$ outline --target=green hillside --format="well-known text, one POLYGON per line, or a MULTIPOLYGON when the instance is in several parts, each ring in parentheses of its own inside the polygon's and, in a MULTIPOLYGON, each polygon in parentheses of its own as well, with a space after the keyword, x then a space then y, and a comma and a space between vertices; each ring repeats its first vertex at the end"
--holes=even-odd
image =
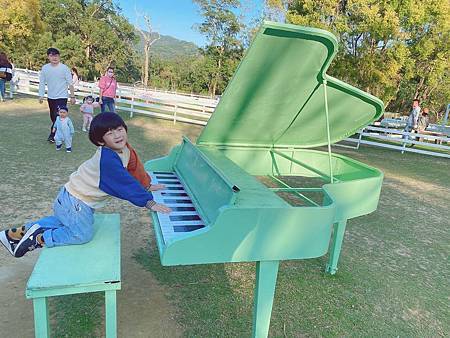
MULTIPOLYGON (((178 57, 189 56, 195 56, 199 54, 198 48, 194 43, 181 40, 175 38, 170 36, 165 35, 161 35, 161 38, 152 45, 151 50, 151 54, 158 57, 162 59, 173 59, 178 57)), ((138 52, 143 53, 143 40, 140 33, 136 32, 139 37, 141 37, 139 43, 135 47, 138 52)))

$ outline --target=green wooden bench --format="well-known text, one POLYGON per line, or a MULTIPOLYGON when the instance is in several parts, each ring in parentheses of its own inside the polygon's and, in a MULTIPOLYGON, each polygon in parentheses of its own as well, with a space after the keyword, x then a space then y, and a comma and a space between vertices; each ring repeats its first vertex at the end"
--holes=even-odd
POLYGON ((116 317, 116 290, 120 290, 121 286, 120 267, 120 214, 96 214, 94 223, 95 233, 91 242, 85 244, 42 249, 40 256, 28 281, 26 291, 26 297, 33 300, 34 309, 35 337, 49 337, 49 322, 47 301, 48 297, 72 294, 105 291, 105 301, 106 337, 116 337, 117 328, 116 317))

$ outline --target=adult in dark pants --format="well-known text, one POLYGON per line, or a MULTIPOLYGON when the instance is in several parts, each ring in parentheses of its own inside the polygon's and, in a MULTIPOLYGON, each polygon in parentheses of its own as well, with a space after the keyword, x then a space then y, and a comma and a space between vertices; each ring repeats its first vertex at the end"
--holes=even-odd
POLYGON ((67 105, 68 97, 68 87, 70 91, 70 101, 72 105, 76 103, 71 72, 67 66, 60 62, 60 52, 55 48, 48 48, 47 53, 49 63, 43 66, 40 73, 39 82, 39 103, 43 102, 45 91, 45 87, 47 84, 47 99, 50 112, 50 118, 52 122, 49 135, 47 140, 52 143, 54 143, 54 137, 53 128, 56 118, 58 115, 58 107, 67 105))
MULTIPOLYGON (((5 90, 6 82, 11 80, 12 79, 13 67, 11 63, 9 61, 6 54, 4 52, 0 52, 0 102, 3 102, 5 99, 5 90)), ((10 91, 11 93, 11 88, 10 91)))
POLYGON ((99 82, 100 94, 100 98, 99 102, 101 105, 101 111, 102 113, 107 111, 115 113, 115 100, 117 88, 117 82, 114 73, 114 67, 108 67, 105 75, 100 78, 99 82))

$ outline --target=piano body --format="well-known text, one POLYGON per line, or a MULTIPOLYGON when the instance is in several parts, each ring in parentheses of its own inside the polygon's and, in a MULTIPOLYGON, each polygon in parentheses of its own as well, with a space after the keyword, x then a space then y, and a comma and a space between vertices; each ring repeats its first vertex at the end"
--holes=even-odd
POLYGON ((174 211, 168 215, 151 213, 162 266, 256 261, 256 279, 253 322, 253 337, 267 337, 279 263, 283 260, 315 258, 330 253, 326 271, 335 274, 347 219, 373 212, 377 207, 383 176, 380 171, 345 156, 331 153, 331 144, 347 137, 381 116, 384 104, 378 99, 326 74, 326 70, 337 51, 337 40, 332 34, 322 30, 291 25, 265 22, 258 33, 222 97, 214 113, 194 145, 186 138, 165 157, 149 161, 144 166, 151 175, 153 183, 165 183, 168 189, 154 194, 156 200, 171 207, 174 211), (312 178, 320 182, 317 187, 294 187, 286 183, 285 177, 312 178), (300 207, 282 196, 288 194, 305 202, 300 207), (277 185, 270 188, 261 182, 261 177, 267 177, 277 185), (310 149, 328 145, 328 151, 310 149))

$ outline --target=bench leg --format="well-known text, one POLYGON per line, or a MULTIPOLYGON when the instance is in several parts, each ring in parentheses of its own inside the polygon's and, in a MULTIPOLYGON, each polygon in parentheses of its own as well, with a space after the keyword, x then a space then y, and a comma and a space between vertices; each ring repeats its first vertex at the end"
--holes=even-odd
POLYGON ((47 298, 43 297, 44 298, 37 298, 33 299, 34 312, 35 330, 35 338, 49 338, 50 334, 48 317, 48 313, 47 298))
POLYGON ((105 310, 106 332, 106 338, 117 338, 117 323, 116 318, 117 320, 116 305, 116 290, 110 290, 105 292, 105 310))

